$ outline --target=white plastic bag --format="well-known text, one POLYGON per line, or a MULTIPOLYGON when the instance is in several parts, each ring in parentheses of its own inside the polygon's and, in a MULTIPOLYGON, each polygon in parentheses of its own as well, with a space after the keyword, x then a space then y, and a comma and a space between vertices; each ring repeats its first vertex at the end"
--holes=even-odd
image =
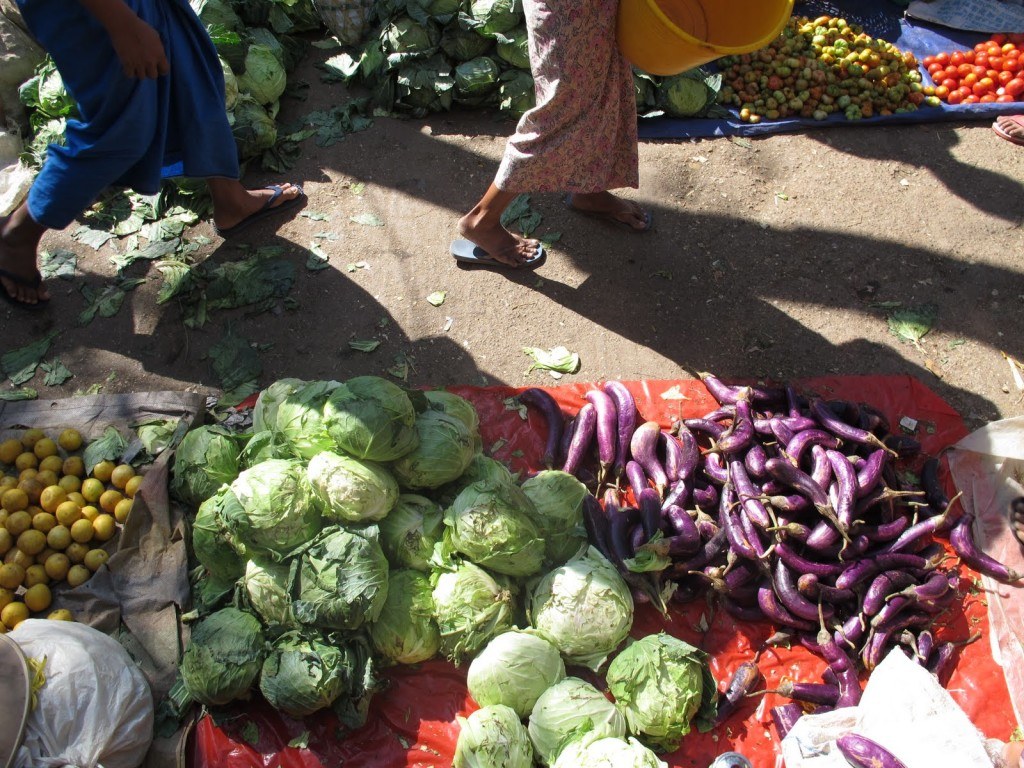
POLYGON ((16 756, 14 768, 34 768, 48 766, 72 766, 76 768, 136 768, 142 763, 153 737, 154 708, 149 686, 131 658, 116 640, 86 625, 72 622, 28 619, 22 622, 10 635, 21 647, 27 658, 46 659, 43 672, 46 682, 37 694, 37 707, 29 714, 24 741, 16 756))

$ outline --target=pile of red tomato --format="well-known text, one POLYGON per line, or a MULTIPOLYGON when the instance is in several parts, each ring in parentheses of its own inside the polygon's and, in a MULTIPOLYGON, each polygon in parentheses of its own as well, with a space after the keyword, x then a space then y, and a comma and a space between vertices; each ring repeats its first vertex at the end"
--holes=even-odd
POLYGON ((995 34, 987 41, 975 45, 973 50, 945 52, 923 58, 922 62, 935 84, 932 88, 935 96, 951 104, 972 103, 1011 102, 1024 99, 1024 34, 995 34))

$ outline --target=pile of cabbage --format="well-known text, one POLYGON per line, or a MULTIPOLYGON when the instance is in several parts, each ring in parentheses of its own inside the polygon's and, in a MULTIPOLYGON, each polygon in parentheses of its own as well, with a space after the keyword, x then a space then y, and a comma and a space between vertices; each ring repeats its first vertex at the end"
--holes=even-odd
POLYGON ((477 412, 467 400, 443 391, 407 391, 382 378, 364 375, 344 382, 283 379, 263 390, 254 408, 252 432, 240 435, 214 424, 191 429, 176 450, 171 479, 171 494, 195 510, 190 539, 195 562, 193 596, 198 619, 181 665, 182 683, 192 699, 212 707, 251 696, 257 690, 277 709, 298 718, 330 706, 345 725, 359 725, 386 667, 442 657, 465 665, 488 647, 493 658, 507 642, 514 657, 520 636, 535 645, 529 655, 543 671, 507 659, 472 670, 473 688, 515 691, 514 712, 525 717, 564 663, 598 669, 626 640, 633 621, 632 593, 613 565, 588 544, 582 514, 586 488, 569 474, 548 469, 522 482, 503 464, 483 454, 477 412), (515 675, 507 684, 494 677, 497 672, 515 675))
MULTIPOLYGON (((494 106, 517 117, 535 105, 522 0, 382 0, 374 5, 378 24, 355 56, 344 55, 342 70, 348 79, 370 88, 375 108, 421 116, 450 109, 454 103, 466 106, 494 106)), ((668 115, 673 117, 714 116, 724 111, 715 105, 722 78, 696 69, 679 76, 661 79, 636 71, 634 81, 638 110, 644 116, 668 115)))

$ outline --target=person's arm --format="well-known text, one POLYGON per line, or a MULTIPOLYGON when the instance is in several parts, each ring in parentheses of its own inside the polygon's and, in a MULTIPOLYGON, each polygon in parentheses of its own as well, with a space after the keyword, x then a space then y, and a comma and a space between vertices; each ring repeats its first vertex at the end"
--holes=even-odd
POLYGON ((141 19, 121 0, 79 0, 82 6, 92 13, 108 32, 113 46, 121 62, 126 76, 136 78, 154 78, 169 72, 169 64, 159 34, 148 24, 141 19))

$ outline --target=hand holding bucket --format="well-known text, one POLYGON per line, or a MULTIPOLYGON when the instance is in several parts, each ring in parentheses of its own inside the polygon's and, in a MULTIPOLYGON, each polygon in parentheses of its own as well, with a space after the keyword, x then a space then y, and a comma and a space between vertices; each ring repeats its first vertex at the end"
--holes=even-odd
POLYGON ((724 56, 751 52, 767 46, 781 31, 792 14, 794 0, 620 0, 617 23, 617 35, 620 52, 637 68, 652 75, 675 75, 724 56))

